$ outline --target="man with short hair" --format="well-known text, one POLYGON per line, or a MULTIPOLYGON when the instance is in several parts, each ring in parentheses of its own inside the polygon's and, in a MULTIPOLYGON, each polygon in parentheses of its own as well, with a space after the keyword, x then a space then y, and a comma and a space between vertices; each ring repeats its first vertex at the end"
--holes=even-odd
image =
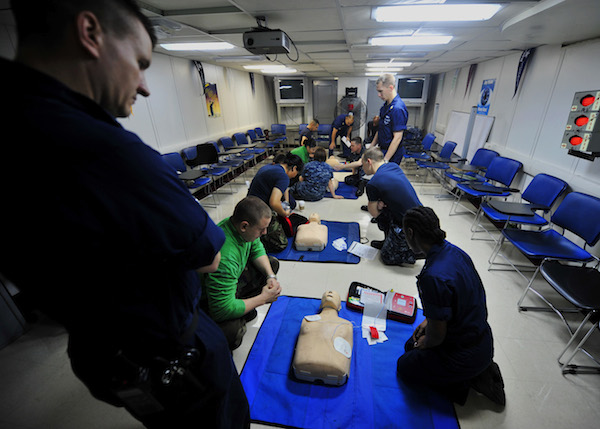
POLYGON ((300 134, 300 146, 304 145, 305 141, 310 138, 313 138, 313 133, 317 131, 319 126, 319 122, 317 119, 313 119, 308 125, 300 134))
POLYGON ((338 164, 334 167, 337 171, 342 170, 347 170, 351 169, 352 173, 344 178, 344 182, 348 185, 357 187, 356 196, 358 197, 363 195, 367 180, 363 179, 365 173, 362 167, 362 158, 364 151, 361 137, 353 137, 351 141, 350 154, 347 159, 347 164, 338 164))
POLYGON ((403 157, 403 152, 401 145, 403 134, 407 127, 408 113, 405 105, 397 93, 395 86, 395 79, 393 74, 384 74, 376 80, 376 87, 379 97, 385 102, 380 111, 380 119, 378 130, 373 138, 371 147, 379 147, 385 155, 385 160, 400 164, 403 157))
POLYGON ((403 217, 407 210, 422 205, 414 189, 404 173, 397 164, 385 162, 383 154, 378 148, 369 148, 364 153, 362 161, 365 174, 372 174, 373 176, 366 186, 368 201, 367 210, 376 221, 378 228, 384 232, 385 239, 381 241, 371 240, 371 246, 381 250, 381 259, 384 264, 388 265, 415 264, 415 255, 407 244, 401 228, 403 217))
POLYGON ((17 26, 18 44, 15 62, 0 60, 4 98, 10 106, 1 119, 5 133, 18 136, 18 143, 4 147, 0 163, 0 189, 5 207, 1 224, 0 272, 34 300, 37 308, 66 327, 69 336, 68 353, 73 371, 96 398, 127 410, 148 428, 203 427, 220 428, 249 427, 248 404, 225 340, 215 323, 198 306, 201 290, 198 273, 217 270, 224 236, 161 155, 119 124, 115 118, 128 116, 137 96, 149 96, 144 71, 150 66, 155 38, 151 25, 134 0, 21 0, 10 2, 17 26), (42 174, 51 186, 39 188, 39 176, 22 174, 20 165, 25 147, 53 167, 42 174), (172 383, 161 383, 162 373, 172 373, 172 383), (174 372, 174 360, 181 363, 180 371, 174 372), (35 198, 25 197, 35 188, 35 198))
MULTIPOLYGON (((338 115, 335 119, 332 124, 331 136, 329 148, 329 156, 331 156, 336 146, 336 137, 346 137, 349 141, 351 134, 352 130, 354 121, 354 116, 352 112, 351 113, 338 115)), ((350 153, 346 145, 342 143, 342 156, 345 157, 350 153)))
POLYGON ((277 259, 268 257, 260 237, 266 234, 271 218, 271 208, 257 197, 248 196, 237 204, 231 217, 225 219, 217 225, 224 231, 226 239, 221 251, 221 262, 216 272, 203 274, 203 283, 205 290, 203 297, 203 306, 225 334, 231 350, 238 348, 246 331, 246 322, 256 317, 256 307, 275 301, 281 292, 281 287, 276 276, 279 265, 277 259))

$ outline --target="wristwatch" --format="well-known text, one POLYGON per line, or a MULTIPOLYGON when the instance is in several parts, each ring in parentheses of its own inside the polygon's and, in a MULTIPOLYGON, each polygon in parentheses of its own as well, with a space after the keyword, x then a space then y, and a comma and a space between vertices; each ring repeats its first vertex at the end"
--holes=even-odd
POLYGON ((274 274, 270 274, 266 277, 270 278, 277 279, 276 275, 274 274))

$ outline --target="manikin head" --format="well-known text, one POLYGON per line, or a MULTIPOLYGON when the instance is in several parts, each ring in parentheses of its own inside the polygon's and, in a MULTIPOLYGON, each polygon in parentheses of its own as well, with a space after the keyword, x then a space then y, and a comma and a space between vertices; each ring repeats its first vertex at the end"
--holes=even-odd
POLYGON ((317 213, 312 213, 309 218, 309 222, 314 223, 312 222, 319 224, 321 223, 319 214, 317 213))
POLYGON ((325 292, 322 296, 320 309, 329 308, 334 309, 338 312, 341 308, 341 299, 339 294, 335 291, 329 291, 325 292))

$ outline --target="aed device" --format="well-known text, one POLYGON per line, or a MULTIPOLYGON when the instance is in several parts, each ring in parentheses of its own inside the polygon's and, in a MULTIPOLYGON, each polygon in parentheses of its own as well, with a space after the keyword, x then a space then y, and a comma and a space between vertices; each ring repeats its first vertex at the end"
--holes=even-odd
POLYGON ((569 149, 569 154, 590 160, 593 160, 600 155, 600 117, 600 90, 584 91, 575 93, 571 106, 565 129, 561 143, 561 148, 569 149))
MULTIPOLYGON (((416 320, 416 303, 414 297, 394 292, 389 292, 394 294, 388 304, 387 318, 398 321, 411 324, 416 320)), ((361 303, 360 299, 363 290, 378 292, 386 295, 386 293, 375 288, 358 282, 352 282, 349 288, 346 304, 347 308, 357 311, 362 312, 364 308, 364 304, 361 303)))

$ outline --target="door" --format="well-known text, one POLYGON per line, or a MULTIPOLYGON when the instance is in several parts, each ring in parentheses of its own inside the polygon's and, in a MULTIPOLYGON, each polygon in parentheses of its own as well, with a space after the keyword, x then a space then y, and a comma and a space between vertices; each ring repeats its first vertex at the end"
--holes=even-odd
POLYGON ((314 118, 318 119, 321 124, 331 124, 335 118, 334 117, 334 113, 337 102, 337 80, 313 80, 313 114, 314 118))

